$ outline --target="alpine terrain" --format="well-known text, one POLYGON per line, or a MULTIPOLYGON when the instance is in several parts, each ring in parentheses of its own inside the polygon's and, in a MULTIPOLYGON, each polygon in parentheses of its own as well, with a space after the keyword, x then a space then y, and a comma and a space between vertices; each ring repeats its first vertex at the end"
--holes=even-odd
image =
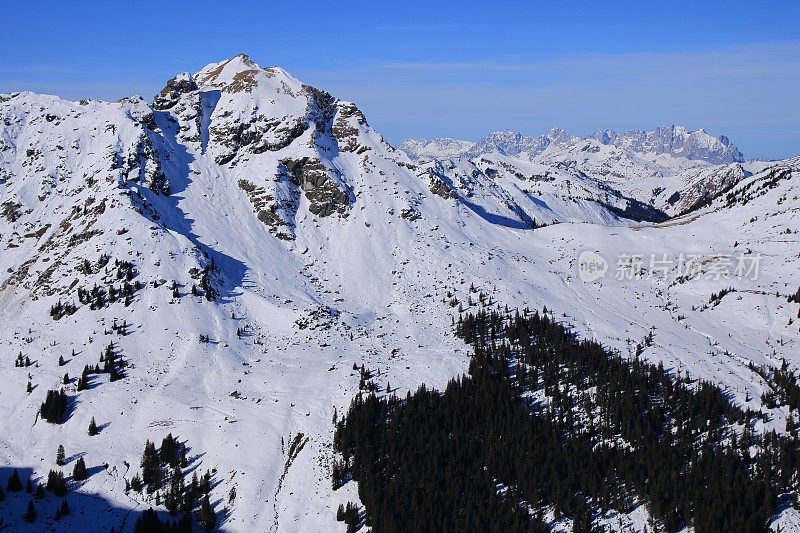
POLYGON ((557 128, 537 138, 500 130, 475 143, 451 139, 409 140, 393 148, 354 104, 303 83, 279 67, 263 68, 244 54, 172 78, 152 100, 72 101, 35 93, 0 94, 0 521, 8 531, 244 531, 577 530, 800 530, 797 423, 800 418, 800 200, 800 158, 778 161, 747 160, 729 139, 677 126, 630 132, 600 131, 582 139, 557 128))

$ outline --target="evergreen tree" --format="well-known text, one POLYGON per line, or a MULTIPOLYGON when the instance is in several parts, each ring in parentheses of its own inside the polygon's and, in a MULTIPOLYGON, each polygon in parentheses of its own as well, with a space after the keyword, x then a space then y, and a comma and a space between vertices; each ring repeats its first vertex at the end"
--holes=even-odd
POLYGON ((178 457, 176 452, 177 444, 170 432, 162 441, 159 451, 159 458, 162 464, 174 466, 177 462, 178 457))
POLYGON ((56 459, 56 464, 59 466, 63 466, 65 463, 65 450, 62 444, 60 444, 57 450, 56 459))
POLYGON ((45 496, 45 491, 44 487, 40 484, 36 487, 35 493, 35 497, 40 500, 44 498, 45 496))
POLYGON ((97 435, 98 431, 98 429, 94 417, 92 417, 88 427, 88 434, 89 436, 93 436, 97 435))
POLYGON ((40 408, 40 413, 43 419, 51 423, 60 424, 64 422, 67 416, 68 400, 65 390, 61 389, 60 391, 48 390, 45 401, 40 408))
POLYGON ((150 495, 161 487, 162 479, 162 475, 159 456, 154 444, 147 439, 141 462, 142 480, 150 495))
POLYGON ((17 469, 14 469, 11 474, 8 480, 7 485, 7 490, 10 492, 18 492, 22 490, 22 485, 19 473, 17 469))
MULTIPOLYGON (((800 461, 800 444, 795 437, 767 432, 755 437, 756 415, 732 404, 722 390, 704 381, 695 382, 637 358, 627 359, 591 340, 582 341, 548 315, 526 311, 516 314, 482 311, 458 318, 456 334, 474 347, 468 375, 452 380, 441 393, 422 387, 404 399, 361 394, 355 397, 346 416, 337 421, 333 448, 339 455, 332 466, 334 481, 349 475, 358 482, 359 496, 366 508, 367 523, 373 531, 396 532, 422 529, 434 523, 437 530, 547 531, 542 509, 551 509, 556 518, 569 517, 576 531, 593 531, 593 518, 611 510, 630 514, 634 501, 644 502, 653 518, 669 533, 690 527, 699 532, 765 531, 776 510, 777 494, 795 492, 800 461), (532 405, 527 392, 540 390, 547 399, 545 407, 532 405), (531 518, 515 504, 526 500, 536 511, 531 518), (509 487, 501 498, 497 492, 497 479, 509 487), (735 426, 745 428, 737 440, 735 426), (623 439, 626 450, 614 444, 623 439)), ((792 379, 775 378, 772 388, 777 404, 793 396, 792 379)), ((361 526, 358 509, 350 504, 337 512, 351 530, 361 526)), ((644 341, 653 344, 653 332, 644 341)))
POLYGON ((134 527, 134 533, 160 533, 164 531, 162 523, 157 513, 151 508, 149 508, 140 515, 137 520, 134 527))
POLYGON ((74 467, 72 476, 75 481, 84 481, 87 477, 87 471, 84 459, 81 456, 76 462, 74 467))
POLYGON ((60 507, 60 511, 62 516, 66 516, 70 514, 71 511, 66 498, 64 498, 60 507))
POLYGON ((216 528, 217 518, 212 506, 211 506, 208 494, 203 497, 198 516, 198 524, 207 531, 211 531, 216 528))
POLYGON ((30 500, 28 504, 27 509, 23 517, 24 521, 30 523, 34 522, 36 518, 36 511, 35 506, 33 500, 30 500))
POLYGON ((31 493, 33 492, 33 487, 32 482, 30 478, 29 477, 26 483, 25 492, 30 494, 31 493))
POLYGON ((63 472, 60 471, 50 470, 46 487, 47 490, 53 492, 56 496, 63 497, 67 492, 67 487, 63 472))

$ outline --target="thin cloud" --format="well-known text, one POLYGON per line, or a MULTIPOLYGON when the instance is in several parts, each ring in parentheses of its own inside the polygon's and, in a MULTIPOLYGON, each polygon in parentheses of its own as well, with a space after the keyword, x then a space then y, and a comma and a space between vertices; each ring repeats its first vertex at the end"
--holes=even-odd
POLYGON ((479 71, 532 73, 559 73, 587 69, 622 68, 657 69, 666 66, 680 66, 691 68, 693 74, 708 76, 744 76, 783 75, 797 73, 800 66, 800 41, 783 41, 779 42, 760 42, 708 50, 674 53, 653 52, 608 54, 586 54, 563 56, 552 59, 523 62, 489 61, 388 61, 378 62, 374 66, 380 69, 423 72, 442 71, 473 73, 479 71))

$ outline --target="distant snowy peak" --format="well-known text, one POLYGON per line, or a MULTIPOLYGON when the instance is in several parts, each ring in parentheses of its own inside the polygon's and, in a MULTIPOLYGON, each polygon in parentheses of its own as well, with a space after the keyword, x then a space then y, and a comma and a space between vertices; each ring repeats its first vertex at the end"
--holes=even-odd
POLYGON ((462 157, 474 158, 486 154, 497 153, 514 157, 525 156, 532 158, 541 153, 552 144, 563 144, 575 138, 559 128, 554 128, 546 135, 541 135, 537 137, 530 137, 512 130, 502 130, 493 132, 477 142, 466 141, 449 138, 438 138, 429 140, 421 139, 409 139, 400 144, 399 148, 403 150, 411 157, 415 159, 446 159, 462 157))
POLYGON ((703 161, 714 164, 725 164, 744 161, 744 157, 727 137, 710 135, 703 130, 689 131, 685 127, 672 125, 658 128, 652 131, 637 130, 618 132, 611 130, 599 131, 585 138, 572 136, 563 129, 555 127, 546 134, 535 137, 526 136, 519 132, 508 130, 495 131, 475 143, 445 138, 426 140, 407 140, 399 146, 414 159, 446 159, 466 156, 472 158, 487 154, 496 154, 533 159, 552 147, 563 146, 586 141, 594 141, 638 154, 664 154, 685 159, 703 161))
POLYGON ((542 153, 550 146, 566 145, 578 139, 560 128, 554 127, 545 135, 534 137, 526 136, 518 132, 508 130, 494 131, 476 143, 467 154, 471 158, 486 154, 497 153, 515 157, 526 156, 529 160, 542 153))
POLYGON ((414 159, 441 159, 458 158, 464 156, 475 144, 470 141, 461 140, 450 138, 438 138, 430 140, 422 139, 408 139, 397 147, 414 159))
POLYGON ((694 160, 699 160, 714 164, 724 164, 744 161, 744 157, 734 144, 725 136, 713 136, 703 130, 691 131, 682 126, 671 125, 658 128, 652 131, 635 130, 623 132, 617 132, 609 130, 599 131, 589 137, 603 144, 611 145, 638 153, 663 154, 694 160))

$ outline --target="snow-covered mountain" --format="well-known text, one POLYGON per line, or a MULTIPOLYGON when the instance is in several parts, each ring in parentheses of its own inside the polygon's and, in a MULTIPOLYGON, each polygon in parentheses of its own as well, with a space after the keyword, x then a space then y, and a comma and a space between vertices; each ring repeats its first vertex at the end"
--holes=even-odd
POLYGON ((691 132, 681 126, 669 126, 647 132, 643 131, 616 132, 609 130, 597 132, 587 137, 576 137, 559 128, 553 128, 545 135, 530 137, 511 131, 498 131, 469 146, 459 140, 458 149, 437 150, 439 146, 451 147, 440 140, 420 142, 411 139, 400 145, 409 156, 423 164, 430 161, 455 159, 470 161, 477 166, 491 162, 518 177, 546 176, 560 185, 563 180, 579 181, 594 199, 605 198, 610 193, 653 211, 648 214, 637 208, 638 215, 628 214, 633 218, 657 221, 664 217, 688 212, 725 190, 749 173, 742 167, 743 156, 725 136, 714 137, 702 130, 691 132))
POLYGON ((642 131, 638 130, 622 132, 616 132, 609 130, 596 132, 591 137, 604 144, 609 144, 643 154, 666 154, 670 156, 702 161, 714 164, 726 164, 744 161, 744 157, 726 136, 714 137, 703 130, 689 131, 685 127, 672 125, 668 127, 660 127, 653 131, 642 131))
MULTIPOLYGON (((687 156, 718 157, 715 145, 689 139, 661 154, 663 142, 647 135, 577 139, 555 130, 540 141, 504 133, 485 143, 499 148, 456 158, 466 143, 419 143, 419 151, 451 150, 443 160, 416 160, 385 142, 356 105, 309 86, 277 67, 263 68, 243 54, 170 79, 152 102, 134 96, 117 102, 71 101, 30 93, 0 94, 0 357, 0 484, 12 467, 40 483, 52 468, 70 473, 79 456, 89 466, 88 480, 72 482, 71 513, 57 526, 71 530, 131 530, 134 514, 151 506, 165 510, 164 494, 130 490, 147 440, 159 443, 169 432, 188 448, 185 472, 211 472, 210 500, 222 529, 233 531, 337 531, 336 506, 359 499, 353 481, 334 491, 330 479, 332 420, 358 394, 361 364, 400 397, 421 384, 438 388, 467 369, 468 347, 451 333, 460 311, 484 305, 548 307, 580 332, 624 353, 653 330, 655 338, 641 356, 724 386, 737 403, 769 413, 768 426, 783 430, 790 409, 783 405, 765 406, 759 398, 771 385, 748 365, 800 365, 797 303, 787 299, 800 287, 800 248, 796 215, 800 161, 711 164, 687 156), (712 256, 762 258, 757 277, 715 276, 712 256), (581 282, 578 257, 588 249, 608 260, 609 271, 603 283, 581 282), (64 423, 49 423, 38 416, 48 391, 63 388, 68 398, 64 423), (626 277, 622 258, 670 258, 655 275, 626 277), (699 253, 699 269, 683 272, 677 258, 699 253), (635 223, 689 210, 690 214, 655 224, 635 223), (54 463, 59 444, 67 451, 64 467, 54 463), (93 418, 100 433, 86 433, 93 418)), ((21 522, 27 496, 8 493, 6 522, 24 532, 53 526, 54 497, 36 501, 41 517, 33 525, 21 522)), ((776 519, 785 529, 799 526, 800 516, 789 507, 776 519)), ((641 525, 642 512, 624 519, 641 525)))
POLYGON ((398 148, 402 150, 415 159, 428 158, 432 159, 457 158, 466 154, 472 147, 474 143, 470 141, 459 140, 450 138, 437 138, 432 140, 420 139, 409 139, 401 143, 398 148))

